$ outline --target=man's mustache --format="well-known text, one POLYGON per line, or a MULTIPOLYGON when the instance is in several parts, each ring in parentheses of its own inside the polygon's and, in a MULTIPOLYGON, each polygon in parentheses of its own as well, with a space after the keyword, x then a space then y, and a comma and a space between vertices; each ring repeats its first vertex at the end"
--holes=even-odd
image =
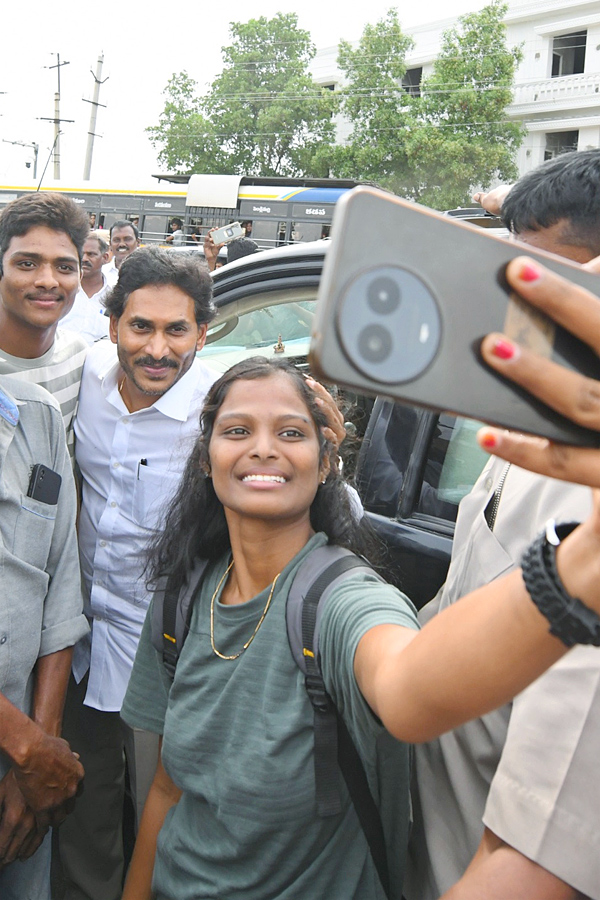
POLYGON ((154 368, 162 368, 167 367, 177 369, 177 363, 167 358, 164 358, 157 360, 151 357, 140 357, 135 361, 135 365, 154 368))

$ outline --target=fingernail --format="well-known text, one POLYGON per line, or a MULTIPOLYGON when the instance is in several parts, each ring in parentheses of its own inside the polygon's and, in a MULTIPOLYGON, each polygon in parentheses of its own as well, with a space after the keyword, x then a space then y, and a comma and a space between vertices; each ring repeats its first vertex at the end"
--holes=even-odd
POLYGON ((535 265, 530 263, 526 263, 521 269, 519 273, 519 278, 526 282, 532 282, 537 280, 541 277, 542 271, 535 265))
POLYGON ((513 358, 516 354, 517 346, 505 339, 495 339, 492 348, 493 355, 500 359, 505 360, 513 358))
POLYGON ((480 431, 478 435, 478 439, 480 444, 484 449, 488 450, 492 450, 496 448, 498 444, 498 437, 496 433, 492 431, 480 431))

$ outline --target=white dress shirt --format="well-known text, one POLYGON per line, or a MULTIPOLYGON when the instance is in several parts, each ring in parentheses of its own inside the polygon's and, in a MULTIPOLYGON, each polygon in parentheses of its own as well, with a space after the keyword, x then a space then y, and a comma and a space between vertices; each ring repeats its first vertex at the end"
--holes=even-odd
POLYGON ((78 333, 89 345, 99 340, 109 335, 109 318, 105 314, 106 310, 102 301, 110 290, 110 286, 106 277, 102 272, 103 282, 102 288, 90 297, 81 286, 78 291, 72 309, 60 322, 61 329, 78 333))
POLYGON ((115 264, 114 257, 111 261, 107 263, 102 266, 102 273, 106 278, 108 283, 111 288, 117 283, 119 272, 115 264))
POLYGON ((76 458, 83 476, 82 506, 79 525, 79 538, 86 612, 92 623, 92 635, 75 646, 73 674, 79 683, 89 667, 89 679, 85 704, 103 711, 120 711, 150 597, 145 585, 146 547, 160 521, 162 511, 175 492, 188 457, 199 431, 199 415, 207 390, 219 375, 196 359, 187 373, 149 408, 129 413, 118 391, 118 379, 121 375, 114 344, 102 341, 90 349, 84 368, 76 426, 76 458))

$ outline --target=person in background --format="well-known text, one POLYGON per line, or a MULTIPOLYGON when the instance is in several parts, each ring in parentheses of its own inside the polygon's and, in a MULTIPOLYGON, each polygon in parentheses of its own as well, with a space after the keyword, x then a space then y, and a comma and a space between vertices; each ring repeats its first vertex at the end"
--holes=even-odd
POLYGON ((116 284, 120 268, 124 260, 139 247, 139 235, 137 225, 130 221, 126 220, 120 220, 112 224, 110 231, 110 249, 113 255, 111 260, 103 266, 102 270, 107 280, 110 287, 112 287, 116 284))
POLYGON ((0 378, 0 894, 3 900, 50 900, 50 835, 45 838, 50 824, 59 824, 67 813, 84 771, 66 742, 60 738, 63 706, 74 644, 89 630, 82 609, 80 578, 75 528, 76 510, 75 486, 65 441, 64 427, 58 405, 46 390, 4 374, 0 378))
POLYGON ((69 198, 57 193, 44 192, 25 195, 7 204, 0 218, 0 374, 17 374, 21 379, 41 385, 56 397, 61 407, 70 452, 73 452, 73 424, 87 344, 80 336, 57 327, 72 307, 80 284, 80 269, 84 244, 89 235, 88 216, 69 198))
POLYGON ((89 350, 83 374, 76 428, 76 456, 82 479, 82 503, 79 521, 79 539, 86 612, 93 630, 76 648, 65 713, 64 732, 80 756, 86 771, 86 788, 70 820, 59 832, 59 853, 66 900, 118 900, 121 894, 124 865, 123 845, 124 749, 136 814, 139 818, 156 764, 156 738, 141 731, 123 727, 119 714, 149 600, 145 582, 145 548, 158 523, 162 506, 177 488, 189 451, 198 433, 198 416, 207 390, 218 375, 195 356, 204 344, 207 326, 214 314, 211 296, 211 278, 199 259, 150 246, 130 255, 121 266, 118 281, 107 301, 111 341, 101 341, 89 350))
POLYGON ((61 327, 79 334, 89 345, 109 335, 109 323, 104 302, 110 287, 102 269, 108 260, 108 244, 98 233, 91 233, 84 244, 81 271, 81 286, 76 296, 72 309, 62 321, 61 327))
POLYGON ((184 242, 183 223, 181 219, 175 216, 170 222, 169 226, 171 233, 165 238, 165 242, 174 246, 183 246, 184 242))
MULTIPOLYGON (((411 839, 409 875, 405 890, 408 900, 436 900, 440 897, 465 900, 485 894, 487 900, 512 900, 517 896, 570 900, 583 896, 600 900, 600 869, 598 811, 600 807, 600 781, 590 778, 586 763, 600 731, 600 653, 594 648, 578 647, 507 706, 415 750, 415 825, 411 839)), ((472 591, 518 567, 524 549, 551 517, 558 521, 581 520, 589 514, 591 499, 587 488, 534 474, 492 457, 469 495, 460 504, 448 577, 437 597, 418 614, 422 624, 472 591)), ((585 264, 600 253, 600 150, 564 154, 528 173, 503 197, 501 213, 507 227, 519 241, 585 264)), ((538 268, 532 264, 518 281, 520 294, 536 281, 538 268)))

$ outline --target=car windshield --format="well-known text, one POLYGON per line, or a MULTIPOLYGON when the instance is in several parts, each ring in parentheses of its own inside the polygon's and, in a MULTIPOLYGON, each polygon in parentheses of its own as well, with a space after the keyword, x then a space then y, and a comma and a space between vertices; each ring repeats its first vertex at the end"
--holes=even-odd
POLYGON ((238 315, 227 316, 227 309, 217 323, 209 332, 206 345, 202 351, 202 358, 210 365, 218 364, 219 369, 226 363, 227 367, 241 359, 257 354, 264 355, 278 354, 297 357, 307 355, 316 300, 301 300, 263 307, 238 315))

